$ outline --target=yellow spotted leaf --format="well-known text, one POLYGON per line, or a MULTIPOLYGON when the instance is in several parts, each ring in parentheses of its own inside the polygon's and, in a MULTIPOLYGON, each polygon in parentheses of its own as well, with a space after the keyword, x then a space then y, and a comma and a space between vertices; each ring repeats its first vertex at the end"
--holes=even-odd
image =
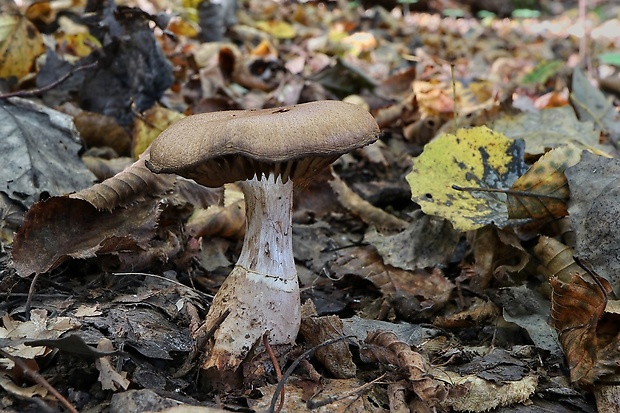
POLYGON ((0 78, 13 77, 21 78, 29 73, 36 58, 44 52, 44 47, 42 37, 34 25, 27 19, 24 16, 11 14, 0 14, 0 78))
POLYGON ((523 141, 510 139, 484 126, 468 129, 458 129, 455 134, 443 134, 425 146, 423 153, 415 159, 413 170, 407 177, 412 193, 412 200, 420 205, 425 214, 438 216, 448 219, 456 229, 463 231, 474 230, 493 223, 501 228, 508 223, 508 214, 506 204, 506 195, 502 193, 467 190, 456 190, 454 186, 465 188, 498 189, 507 189, 527 170, 523 160, 524 148, 523 141))
POLYGON ((568 144, 549 151, 543 156, 522 176, 515 182, 507 196, 509 218, 513 219, 526 218, 538 219, 548 217, 561 217, 568 215, 566 203, 570 194, 566 177, 564 173, 565 169, 578 163, 581 158, 582 150, 572 144, 568 144))

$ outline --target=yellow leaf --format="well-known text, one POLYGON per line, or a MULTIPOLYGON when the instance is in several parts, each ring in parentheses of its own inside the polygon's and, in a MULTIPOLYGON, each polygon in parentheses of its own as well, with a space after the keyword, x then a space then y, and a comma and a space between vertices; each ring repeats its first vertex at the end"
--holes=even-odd
POLYGON ((89 33, 83 32, 73 34, 59 33, 55 36, 58 43, 66 46, 67 51, 71 52, 74 56, 83 57, 88 56, 94 50, 102 47, 98 39, 89 33))
POLYGON ((19 15, 4 14, 0 14, 0 78, 4 78, 13 76, 19 79, 29 73, 34 62, 37 57, 45 51, 41 35, 33 24, 23 16, 19 15))
POLYGON ((260 21, 256 23, 258 29, 268 33, 274 37, 278 39, 291 39, 296 36, 296 32, 293 26, 288 23, 281 21, 260 21))
POLYGON ((159 106, 155 106, 145 112, 143 117, 136 119, 133 129, 133 154, 136 159, 152 142, 161 132, 174 122, 185 117, 183 114, 159 106))
POLYGON ((172 18, 167 27, 167 30, 179 36, 184 36, 192 38, 198 36, 199 28, 197 24, 191 21, 185 20, 177 16, 177 17, 172 18))
POLYGON ((540 219, 551 216, 560 217, 568 215, 566 203, 570 194, 566 177, 564 173, 565 169, 578 163, 581 158, 582 150, 571 143, 557 148, 550 151, 543 156, 521 177, 513 185, 507 199, 509 216, 511 219, 526 218, 540 219), (522 194, 513 193, 517 191, 522 194))
POLYGON ((524 143, 520 140, 512 140, 486 127, 477 127, 469 129, 458 129, 455 134, 443 134, 425 146, 423 153, 415 159, 413 170, 407 177, 412 193, 412 200, 418 203, 426 214, 439 216, 447 219, 460 231, 474 230, 493 223, 500 227, 508 223, 508 215, 505 203, 506 195, 502 193, 467 191, 458 191, 452 186, 499 189, 508 188, 524 173, 526 167, 523 161, 524 143))

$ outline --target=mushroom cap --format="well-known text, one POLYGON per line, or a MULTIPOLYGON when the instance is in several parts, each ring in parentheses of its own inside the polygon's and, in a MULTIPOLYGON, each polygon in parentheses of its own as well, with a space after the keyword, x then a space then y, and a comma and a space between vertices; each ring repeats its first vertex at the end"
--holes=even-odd
POLYGON ((216 112, 192 115, 176 122, 161 133, 153 142, 147 167, 154 173, 173 173, 192 179, 205 186, 216 187, 228 183, 273 174, 280 175, 284 183, 289 179, 298 180, 308 177, 330 164, 342 154, 376 141, 381 133, 373 116, 360 106, 338 101, 319 101, 278 108, 216 112))

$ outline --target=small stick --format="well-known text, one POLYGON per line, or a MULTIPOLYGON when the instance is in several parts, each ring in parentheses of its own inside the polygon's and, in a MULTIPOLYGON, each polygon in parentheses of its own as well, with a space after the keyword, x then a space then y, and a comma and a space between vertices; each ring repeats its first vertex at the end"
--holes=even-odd
POLYGON ((37 372, 32 369, 19 357, 14 356, 8 353, 3 350, 0 350, 0 355, 10 360, 23 371, 24 374, 32 379, 37 383, 47 389, 53 396, 57 398, 60 403, 71 413, 79 413, 73 405, 63 396, 41 375, 37 372))
POLYGON ((551 195, 543 194, 538 194, 530 192, 493 188, 466 187, 462 187, 457 185, 452 185, 453 189, 458 191, 473 192, 482 192, 503 193, 503 194, 519 196, 527 197, 546 198, 558 200, 564 200, 565 198, 560 197, 551 195))
POLYGON ((457 129, 458 131, 458 119, 459 115, 457 101, 456 89, 455 76, 455 65, 454 63, 450 63, 451 78, 452 82, 453 100, 453 111, 454 121, 455 133, 457 129))
POLYGON ((203 334, 200 333, 205 329, 201 328, 207 325, 205 324, 200 328, 199 328, 196 334, 196 339, 198 349, 199 348, 203 347, 208 340, 215 334, 215 332, 225 320, 227 318, 231 311, 230 309, 226 309, 216 320, 213 326, 203 334))
MULTIPOLYGON (((263 344, 274 366, 278 380, 281 381, 282 377, 282 373, 278 361, 268 340, 268 336, 269 332, 266 332, 263 336, 263 344)), ((285 394, 285 390, 283 387, 280 393, 280 403, 278 407, 274 413, 280 413, 283 407, 284 403, 285 394)))
POLYGON ((590 276, 597 285, 602 292, 605 298, 605 301, 607 301, 608 297, 607 291, 598 278, 597 274, 591 269, 587 266, 585 262, 578 257, 573 255, 573 259, 578 266, 585 270, 588 275, 590 275, 590 276))
POLYGON ((39 95, 57 86, 79 71, 93 68, 97 66, 98 62, 92 63, 73 68, 68 72, 64 75, 55 81, 43 87, 29 90, 24 90, 0 94, 0 99, 4 99, 12 97, 26 97, 39 95))
POLYGON ((35 289, 36 284, 40 274, 38 272, 33 278, 29 288, 27 299, 25 305, 25 309, 24 309, 26 320, 29 321, 30 319, 30 314, 32 303, 34 296, 36 290, 35 289))
POLYGON ((360 395, 364 393, 369 390, 372 386, 385 377, 387 373, 383 373, 382 375, 368 383, 339 395, 331 396, 316 401, 310 400, 305 404, 309 409, 313 409, 325 406, 332 403, 354 395, 360 395))

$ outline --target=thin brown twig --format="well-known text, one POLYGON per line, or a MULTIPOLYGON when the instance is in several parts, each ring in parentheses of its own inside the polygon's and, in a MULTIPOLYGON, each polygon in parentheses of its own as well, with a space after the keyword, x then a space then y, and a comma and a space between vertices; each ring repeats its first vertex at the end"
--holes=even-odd
POLYGON ((28 90, 22 90, 0 94, 0 99, 4 99, 12 97, 26 97, 39 95, 57 86, 63 82, 76 73, 80 71, 93 68, 97 66, 98 62, 88 64, 72 68, 69 72, 49 84, 42 87, 28 90))
POLYGON ((370 382, 360 386, 356 388, 341 394, 333 396, 326 397, 316 401, 311 399, 307 401, 306 405, 309 409, 313 409, 325 406, 332 403, 354 395, 360 395, 364 393, 369 390, 372 386, 384 378, 388 374, 383 372, 383 374, 370 382))
POLYGON ((173 377, 177 378, 185 376, 193 367, 193 362, 198 356, 203 348, 211 338, 230 313, 230 309, 228 309, 220 315, 213 326, 205 332, 206 324, 199 327, 195 334, 195 339, 196 343, 191 350, 182 366, 174 373, 173 377))
MULTIPOLYGON (((281 381, 282 377, 282 373, 277 359, 270 345, 268 338, 269 332, 266 332, 263 336, 263 344, 274 366, 274 367, 278 381, 281 381)), ((275 411, 275 413, 280 413, 283 407, 284 403, 285 394, 285 390, 283 387, 280 393, 280 403, 278 407, 275 411)))
POLYGON ((46 389, 71 413, 78 413, 77 409, 63 396, 40 374, 32 369, 19 357, 14 356, 0 349, 0 355, 10 360, 23 371, 24 374, 46 389))
POLYGON ((30 320, 30 314, 32 303, 36 289, 36 284, 40 275, 38 272, 33 278, 30 285, 24 311, 25 312, 25 316, 27 321, 30 320))
POLYGON ((531 192, 494 188, 472 187, 462 187, 458 185, 452 185, 452 189, 459 191, 470 192, 483 192, 502 193, 508 195, 520 196, 527 197, 544 198, 558 200, 565 200, 565 198, 557 196, 545 194, 540 194, 531 192))
POLYGON ((205 345, 208 340, 215 334, 215 332, 225 320, 227 318, 231 311, 230 309, 226 309, 216 320, 213 326, 209 329, 202 335, 203 327, 206 327, 206 323, 198 330, 197 335, 197 345, 199 348, 205 345))

